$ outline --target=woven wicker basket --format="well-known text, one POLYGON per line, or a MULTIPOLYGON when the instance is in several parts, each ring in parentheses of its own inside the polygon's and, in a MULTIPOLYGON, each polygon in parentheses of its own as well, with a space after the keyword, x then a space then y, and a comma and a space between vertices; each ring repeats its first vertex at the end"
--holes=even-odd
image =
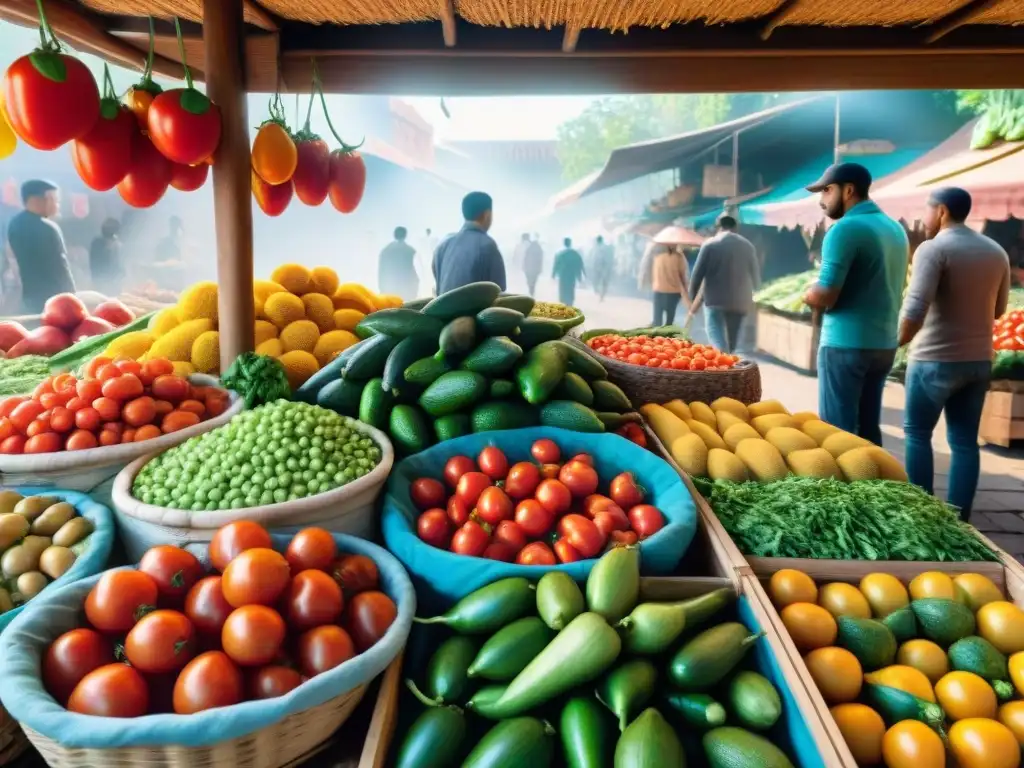
POLYGON ((29 743, 19 724, 14 720, 4 708, 0 705, 0 766, 9 764, 16 760, 25 750, 29 743))
POLYGON ((733 369, 725 371, 681 371, 647 367, 626 363, 599 355, 583 342, 567 335, 563 340, 585 350, 605 366, 610 381, 620 387, 636 408, 648 403, 663 403, 677 398, 689 402, 695 401, 710 402, 720 397, 732 397, 746 404, 760 401, 762 392, 760 370, 753 360, 741 360, 733 369))

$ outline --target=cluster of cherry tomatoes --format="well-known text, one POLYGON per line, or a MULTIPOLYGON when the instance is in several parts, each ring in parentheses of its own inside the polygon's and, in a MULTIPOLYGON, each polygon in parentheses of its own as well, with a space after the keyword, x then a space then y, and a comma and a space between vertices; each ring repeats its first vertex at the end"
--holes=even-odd
POLYGON ((210 544, 209 557, 216 572, 211 575, 189 551, 168 545, 154 547, 145 553, 136 570, 106 571, 86 597, 84 611, 88 626, 65 632, 48 647, 42 663, 42 679, 48 692, 71 712, 108 717, 134 717, 156 713, 189 714, 251 700, 281 696, 370 648, 382 637, 398 615, 394 602, 379 589, 379 574, 373 559, 360 555, 339 555, 332 534, 320 528, 306 528, 295 535, 283 555, 273 549, 270 534, 255 522, 238 521, 219 529, 210 544))
POLYGON ((670 337, 653 337, 645 336, 627 337, 616 334, 606 334, 591 338, 586 342, 594 351, 603 356, 630 364, 655 368, 692 371, 709 371, 728 370, 734 367, 740 358, 734 355, 724 353, 709 345, 695 344, 689 340, 670 337))
POLYGON ((1007 350, 1012 351, 1024 351, 1024 310, 1017 309, 1007 312, 1000 318, 994 322, 993 333, 993 348, 997 351, 1007 350))
POLYGON ((465 555, 528 565, 552 565, 594 558, 611 547, 633 544, 659 531, 666 523, 659 509, 644 502, 644 492, 629 472, 618 474, 608 485, 608 495, 597 494, 601 482, 590 455, 577 454, 563 464, 559 447, 550 439, 540 439, 531 446, 532 461, 522 461, 511 465, 505 454, 495 446, 484 447, 476 460, 460 455, 451 457, 444 466, 443 481, 433 478, 419 478, 410 485, 411 500, 421 513, 416 524, 419 537, 433 546, 465 555))
POLYGON ((0 454, 33 454, 80 450, 131 442, 140 442, 181 430, 222 414, 230 405, 229 395, 223 388, 194 386, 185 378, 174 374, 173 364, 165 359, 154 359, 141 363, 126 357, 113 359, 100 356, 90 361, 80 379, 68 373, 47 377, 30 396, 13 396, 0 401, 0 454))

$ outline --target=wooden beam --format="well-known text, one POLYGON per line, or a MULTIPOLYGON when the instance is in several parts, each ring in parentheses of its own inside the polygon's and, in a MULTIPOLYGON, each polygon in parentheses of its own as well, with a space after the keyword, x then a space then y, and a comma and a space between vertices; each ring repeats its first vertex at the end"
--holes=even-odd
POLYGON ((764 25, 761 30, 759 35, 761 40, 767 41, 776 29, 786 23, 787 19, 791 17, 801 0, 783 0, 764 20, 764 25))
POLYGON ((567 25, 565 29, 562 45, 562 53, 573 53, 577 45, 581 30, 579 26, 571 25, 567 25))
POLYGON ((927 27, 928 32, 925 43, 932 44, 956 29, 969 24, 987 10, 997 4, 1001 0, 968 0, 965 4, 939 19, 933 24, 927 27))
POLYGON ((206 89, 209 96, 220 108, 222 120, 222 136, 213 167, 214 212, 217 244, 218 301, 221 370, 226 370, 237 356, 254 348, 253 249, 251 188, 251 163, 244 65, 244 33, 243 0, 203 0, 204 43, 207 72, 206 89))
POLYGON ((454 0, 440 0, 440 16, 445 47, 454 48, 456 44, 456 20, 454 4, 454 0))
MULTIPOLYGON (((64 0, 47 0, 45 7, 48 22, 58 37, 72 47, 80 47, 96 53, 110 62, 140 71, 144 68, 146 52, 110 34, 105 28, 99 16, 86 10, 82 5, 64 0)), ((1 0, 0 5, 0 18, 22 26, 36 27, 39 21, 38 11, 34 0, 1 0)), ((184 71, 180 63, 161 56, 154 56, 153 73, 177 80, 183 79, 184 71)))
POLYGON ((269 12, 256 0, 243 0, 243 5, 246 19, 255 25, 267 31, 275 32, 279 31, 279 25, 277 19, 269 12))

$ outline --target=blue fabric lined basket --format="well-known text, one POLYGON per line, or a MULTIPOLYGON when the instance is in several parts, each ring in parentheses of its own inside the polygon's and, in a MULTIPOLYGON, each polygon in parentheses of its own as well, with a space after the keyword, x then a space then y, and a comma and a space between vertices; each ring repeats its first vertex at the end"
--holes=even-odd
POLYGON ((592 455, 604 489, 613 477, 623 471, 631 471, 647 492, 647 501, 662 511, 668 523, 663 529, 640 544, 642 572, 646 575, 669 575, 675 571, 695 535, 697 524, 696 509, 691 496, 674 469, 659 457, 626 439, 614 434, 587 434, 554 428, 539 427, 475 434, 443 442, 396 464, 389 479, 382 518, 382 531, 387 546, 410 572, 423 610, 443 611, 454 602, 480 587, 504 577, 523 576, 537 580, 549 569, 563 570, 580 582, 585 579, 597 559, 549 567, 520 565, 460 555, 434 547, 420 539, 416 529, 417 511, 410 498, 409 487, 419 477, 441 478, 446 460, 460 454, 475 458, 484 447, 494 444, 505 452, 510 463, 531 460, 530 447, 537 439, 550 438, 559 446, 565 458, 583 452, 592 455))
POLYGON ((115 538, 115 526, 110 509, 81 492, 39 487, 13 487, 15 491, 23 496, 43 495, 58 498, 73 505, 77 514, 93 522, 94 530, 86 540, 87 546, 65 574, 52 582, 37 597, 22 605, 0 615, 0 633, 20 614, 26 610, 32 611, 42 600, 44 595, 48 595, 65 585, 98 574, 106 568, 115 538))
MULTIPOLYGON (((272 725, 291 715, 319 706, 367 682, 381 673, 404 648, 416 609, 416 596, 405 570, 397 560, 379 546, 349 535, 333 534, 340 552, 366 555, 376 562, 380 575, 380 588, 396 603, 399 614, 382 639, 364 653, 308 681, 284 696, 210 710, 191 715, 159 714, 130 719, 104 718, 67 712, 44 689, 40 677, 41 659, 49 643, 63 633, 80 625, 81 605, 100 576, 85 579, 37 597, 39 610, 28 611, 17 618, 0 637, 0 700, 14 719, 66 748, 102 749, 178 745, 189 747, 204 747, 242 737, 272 725)), ((292 536, 273 534, 274 548, 283 552, 292 536)))

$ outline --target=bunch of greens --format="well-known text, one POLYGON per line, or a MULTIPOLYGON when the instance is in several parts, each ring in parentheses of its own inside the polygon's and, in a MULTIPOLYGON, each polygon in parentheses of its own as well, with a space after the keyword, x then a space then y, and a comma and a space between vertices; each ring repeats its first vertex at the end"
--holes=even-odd
POLYGON ((755 304, 784 312, 811 315, 811 309, 804 303, 803 298, 808 288, 817 280, 819 272, 816 268, 805 272, 785 276, 764 284, 754 296, 755 304))
POLYGON ((244 400, 247 410, 263 404, 273 402, 279 399, 291 399, 292 394, 285 370, 279 361, 269 356, 248 352, 237 357, 228 370, 221 378, 223 385, 229 389, 236 391, 244 400))
POLYGON ((972 528, 961 521, 955 509, 910 483, 887 481, 846 482, 792 477, 773 483, 736 483, 694 480, 741 551, 752 556, 856 560, 947 561, 995 561, 999 558, 974 535, 972 528))
POLYGON ((10 359, 0 358, 0 397, 31 393, 40 382, 50 375, 50 366, 48 358, 36 355, 26 355, 10 359))

